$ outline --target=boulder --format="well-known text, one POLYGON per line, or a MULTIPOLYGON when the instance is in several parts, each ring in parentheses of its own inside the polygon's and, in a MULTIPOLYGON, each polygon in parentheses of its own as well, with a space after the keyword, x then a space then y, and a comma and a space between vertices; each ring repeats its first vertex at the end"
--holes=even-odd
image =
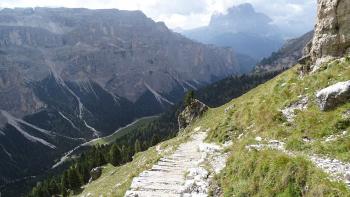
POLYGON ((90 174, 91 178, 90 178, 89 182, 96 180, 102 175, 102 169, 104 168, 100 167, 95 167, 97 168, 93 168, 90 172, 90 174))
POLYGON ((185 128, 192 122, 197 118, 201 116, 202 114, 208 110, 208 106, 198 100, 194 99, 189 106, 188 106, 179 114, 178 118, 178 122, 179 128, 180 130, 185 128))
POLYGON ((339 105, 340 104, 350 101, 350 79, 349 81, 341 82, 335 84, 319 91, 316 94, 316 101, 322 111, 330 110, 331 109, 339 105))

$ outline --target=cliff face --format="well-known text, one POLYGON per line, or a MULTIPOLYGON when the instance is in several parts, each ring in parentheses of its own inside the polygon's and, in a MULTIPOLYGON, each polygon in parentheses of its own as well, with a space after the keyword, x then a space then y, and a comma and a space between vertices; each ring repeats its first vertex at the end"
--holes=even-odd
POLYGON ((321 63, 323 60, 332 58, 333 57, 340 57, 350 52, 350 28, 349 24, 350 18, 350 1, 346 0, 318 0, 318 7, 317 24, 315 28, 315 34, 312 43, 311 48, 307 49, 310 53, 311 61, 317 64, 321 63))

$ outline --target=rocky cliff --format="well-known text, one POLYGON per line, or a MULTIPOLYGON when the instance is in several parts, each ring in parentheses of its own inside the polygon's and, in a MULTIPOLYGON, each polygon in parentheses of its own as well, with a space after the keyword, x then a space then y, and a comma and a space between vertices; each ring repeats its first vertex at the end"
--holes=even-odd
POLYGON ((331 59, 335 57, 341 57, 345 54, 349 54, 350 40, 350 29, 349 25, 350 15, 350 2, 347 0, 318 0, 318 6, 317 23, 315 29, 315 34, 312 42, 306 50, 309 54, 309 59, 314 63, 319 64, 327 60, 331 59))

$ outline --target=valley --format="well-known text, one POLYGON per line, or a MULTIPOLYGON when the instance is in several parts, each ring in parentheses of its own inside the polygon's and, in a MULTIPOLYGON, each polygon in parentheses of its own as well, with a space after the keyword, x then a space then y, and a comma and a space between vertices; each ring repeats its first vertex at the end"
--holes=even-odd
POLYGON ((27 8, 8 8, 0 4, 0 196, 47 197, 51 196, 102 197, 118 197, 211 196, 215 197, 230 196, 350 196, 350 32, 348 26, 350 19, 350 4, 344 0, 317 0, 317 15, 314 30, 309 29, 311 22, 295 16, 311 16, 312 2, 289 2, 282 6, 280 2, 273 2, 269 8, 258 2, 249 1, 243 4, 218 2, 184 3, 191 9, 177 10, 181 2, 168 8, 156 0, 129 10, 116 9, 108 3, 102 8, 31 7, 27 8), (175 28, 175 24, 196 28, 175 28), (194 19, 204 26, 192 25, 194 19), (290 13, 281 13, 288 8, 290 13))

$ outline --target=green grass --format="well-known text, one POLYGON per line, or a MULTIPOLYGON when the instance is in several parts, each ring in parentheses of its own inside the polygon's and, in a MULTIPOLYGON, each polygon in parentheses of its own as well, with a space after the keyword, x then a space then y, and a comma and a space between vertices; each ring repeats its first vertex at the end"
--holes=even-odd
POLYGON ((248 151, 244 149, 238 150, 236 149, 231 157, 229 158, 228 165, 222 173, 220 182, 224 196, 259 196, 263 197, 268 196, 291 197, 300 196, 315 196, 319 197, 324 196, 349 196, 350 194, 345 185, 340 183, 332 182, 328 179, 326 174, 315 168, 311 162, 301 157, 291 157, 277 151, 267 150, 258 152, 256 151, 248 151))
MULTIPOLYGON (((345 161, 350 161, 350 135, 349 120, 342 117, 342 113, 350 108, 350 102, 343 104, 332 110, 325 112, 320 111, 315 102, 315 93, 319 90, 340 81, 350 80, 350 61, 341 63, 335 62, 325 65, 320 71, 301 78, 298 72, 298 65, 266 83, 261 85, 242 96, 218 108, 210 109, 198 120, 183 131, 175 138, 161 144, 161 148, 174 150, 180 144, 187 140, 194 128, 199 126, 203 129, 210 129, 207 140, 219 143, 232 140, 234 145, 228 150, 231 155, 223 172, 215 177, 215 183, 221 187, 224 196, 277 196, 281 197, 296 196, 350 196, 350 192, 343 183, 330 182, 327 175, 320 170, 303 156, 292 157, 277 151, 267 150, 259 152, 253 151, 249 152, 244 148, 248 144, 256 143, 254 139, 257 135, 269 139, 276 139, 286 142, 286 148, 292 151, 309 154, 314 153, 326 155, 345 161), (300 95, 309 96, 309 104, 306 111, 298 111, 294 123, 287 123, 280 110, 299 99, 300 95), (323 140, 329 135, 342 133, 345 129, 349 133, 340 139, 328 143, 323 140), (301 139, 305 137, 311 138, 313 142, 308 144, 301 139), (234 106, 231 111, 225 114, 225 109, 234 106), (240 140, 236 139, 242 134, 244 134, 240 140)), ((132 162, 120 167, 107 166, 101 178, 91 184, 87 185, 83 193, 102 194, 114 196, 123 196, 125 191, 129 188, 132 178, 144 170, 150 168, 162 155, 157 153, 154 147, 148 150, 137 154, 132 162)))
POLYGON ((154 116, 150 117, 146 117, 138 120, 133 124, 127 126, 120 129, 111 135, 101 138, 92 141, 87 144, 91 146, 98 145, 103 145, 110 144, 114 142, 118 139, 124 136, 133 131, 137 128, 141 128, 142 126, 146 125, 150 122, 158 118, 156 117, 158 116, 154 116))
POLYGON ((114 196, 119 197, 124 196, 124 194, 131 184, 132 178, 136 176, 144 170, 150 168, 160 157, 154 147, 142 153, 139 153, 135 156, 133 161, 122 166, 116 167, 109 165, 104 166, 103 172, 100 178, 86 185, 83 190, 78 196, 84 196, 90 193, 94 196, 98 196, 102 195, 107 196, 114 196))
POLYGON ((209 136, 209 140, 222 142, 228 139, 233 139, 242 132, 248 135, 265 137, 271 139, 277 139, 285 141, 291 150, 312 152, 317 153, 323 153, 342 160, 350 161, 350 157, 345 154, 350 152, 350 142, 348 137, 328 144, 321 143, 324 137, 335 134, 338 134, 345 130, 350 131, 349 122, 342 117, 342 113, 350 108, 350 102, 343 104, 332 110, 325 112, 320 111, 315 101, 315 93, 319 90, 340 81, 350 80, 350 66, 349 62, 342 63, 330 63, 323 70, 300 79, 297 66, 283 73, 272 80, 254 89, 242 96, 221 107, 209 111, 206 120, 216 119, 212 123, 203 119, 203 124, 210 125, 211 131, 209 136), (287 123, 279 110, 298 100, 300 95, 304 95, 309 97, 308 110, 295 112, 297 115, 293 123, 287 123), (314 140, 315 145, 309 145, 302 141, 303 136, 314 140), (224 109, 231 105, 235 106, 233 110, 227 114, 223 113, 224 109))
POLYGON ((350 61, 341 63, 335 62, 324 65, 323 69, 315 73, 301 78, 298 71, 299 65, 283 73, 266 83, 261 85, 242 96, 218 108, 211 109, 195 124, 211 128, 207 140, 221 143, 232 139, 234 143, 231 152, 232 154, 223 173, 217 176, 218 183, 222 188, 224 196, 350 196, 350 192, 344 183, 331 182, 326 175, 305 158, 301 157, 291 157, 277 151, 248 152, 244 147, 248 144, 256 143, 253 139, 257 136, 270 139, 276 139, 286 142, 286 148, 292 151, 308 154, 315 153, 324 155, 344 161, 350 162, 350 150, 349 119, 344 119, 341 114, 350 109, 350 102, 340 105, 334 109, 326 112, 320 111, 315 101, 315 95, 318 90, 341 81, 350 80, 350 61), (307 110, 296 112, 295 122, 287 123, 280 110, 298 100, 300 95, 309 96, 309 104, 307 110), (328 143, 324 140, 327 136, 339 134, 346 130, 348 135, 328 143), (308 144, 301 139, 305 137, 311 138, 313 142, 308 144), (229 113, 224 112, 229 106, 235 106, 229 113), (243 140, 237 140, 238 136, 243 133, 243 140))

